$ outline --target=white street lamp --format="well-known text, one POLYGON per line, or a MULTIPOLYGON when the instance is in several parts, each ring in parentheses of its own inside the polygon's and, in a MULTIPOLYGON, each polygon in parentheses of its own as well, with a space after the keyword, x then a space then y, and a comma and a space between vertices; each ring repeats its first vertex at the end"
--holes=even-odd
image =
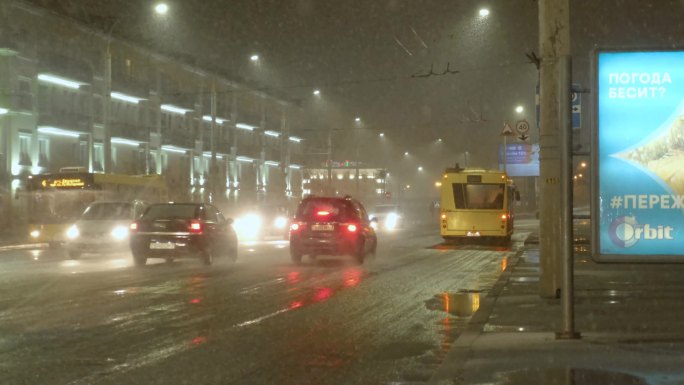
POLYGON ((313 91, 313 94, 317 96, 321 95, 320 94, 320 90, 317 89, 313 91))
POLYGON ((360 117, 356 117, 355 120, 355 122, 360 122, 361 120, 361 118, 360 117))
POLYGON ((167 4, 163 3, 160 3, 156 5, 154 9, 157 14, 162 15, 166 15, 168 12, 169 8, 167 4))
POLYGON ((485 8, 483 8, 479 10, 479 15, 482 17, 487 17, 490 13, 489 9, 485 8))
POLYGON ((250 58, 250 59, 252 62, 256 62, 259 61, 259 55, 255 54, 253 54, 250 58))
POLYGON ((522 113, 524 111, 524 107, 520 105, 516 107, 515 110, 518 113, 522 113))

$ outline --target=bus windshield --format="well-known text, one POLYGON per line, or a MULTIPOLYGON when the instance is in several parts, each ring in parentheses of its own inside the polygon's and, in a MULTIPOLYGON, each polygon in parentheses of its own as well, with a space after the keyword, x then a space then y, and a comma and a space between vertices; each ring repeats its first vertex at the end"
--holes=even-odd
POLYGON ((454 183, 452 184, 455 207, 457 209, 477 209, 502 210, 504 206, 504 198, 505 184, 478 184, 454 183))
POLYGON ((64 191, 48 191, 35 193, 31 197, 31 203, 29 207, 29 216, 32 223, 53 224, 67 223, 76 220, 84 211, 95 198, 90 192, 79 190, 66 190, 64 191))

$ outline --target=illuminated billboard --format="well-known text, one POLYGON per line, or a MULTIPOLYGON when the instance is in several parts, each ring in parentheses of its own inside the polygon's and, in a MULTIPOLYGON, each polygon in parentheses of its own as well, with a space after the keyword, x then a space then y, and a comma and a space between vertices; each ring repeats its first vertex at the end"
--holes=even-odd
POLYGON ((593 216, 595 259, 602 261, 684 261, 684 51, 598 51, 596 59, 597 129, 595 133, 593 147, 595 185, 593 216))

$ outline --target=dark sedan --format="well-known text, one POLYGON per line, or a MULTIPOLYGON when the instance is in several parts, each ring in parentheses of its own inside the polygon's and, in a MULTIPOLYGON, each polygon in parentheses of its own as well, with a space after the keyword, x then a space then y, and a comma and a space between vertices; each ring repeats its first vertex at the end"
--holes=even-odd
POLYGON ((216 257, 226 257, 233 261, 237 260, 237 237, 232 225, 232 219, 226 219, 218 209, 208 204, 188 203, 168 203, 164 204, 153 204, 147 208, 141 218, 130 225, 130 246, 134 261, 137 266, 144 266, 148 258, 161 258, 171 261, 176 258, 185 257, 199 258, 207 265, 211 265, 216 257))

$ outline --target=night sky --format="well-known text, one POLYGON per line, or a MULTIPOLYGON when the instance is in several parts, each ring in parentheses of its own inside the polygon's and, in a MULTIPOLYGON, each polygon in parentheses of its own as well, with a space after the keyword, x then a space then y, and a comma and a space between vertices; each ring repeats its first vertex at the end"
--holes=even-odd
MULTIPOLYGON (((362 117, 362 137, 346 135, 336 139, 338 157, 354 157, 353 143, 364 143, 359 156, 369 161, 381 156, 397 156, 407 150, 416 155, 412 162, 437 170, 458 160, 463 151, 470 151, 473 163, 490 168, 496 164, 499 133, 505 121, 520 118, 513 110, 518 104, 525 107, 524 117, 534 124, 534 91, 537 80, 537 69, 524 54, 538 51, 538 29, 537 2, 533 0, 459 1, 430 0, 416 1, 384 0, 241 0, 167 1, 171 11, 162 19, 153 13, 154 2, 117 0, 33 0, 32 3, 47 7, 100 29, 114 18, 121 18, 113 34, 195 64, 296 102, 317 118, 306 129, 355 128, 354 116, 362 117), (372 151, 375 146, 371 141, 380 131, 385 133, 385 153, 372 151), (477 15, 480 7, 488 7, 492 12, 486 19, 477 15), (448 67, 454 74, 414 77, 428 72, 443 73, 448 67), (248 60, 254 52, 262 57, 257 67, 248 60), (316 87, 322 91, 319 99, 311 94, 316 87), (441 148, 433 144, 439 137, 444 139, 441 148)), ((683 43, 684 29, 680 20, 684 10, 684 0, 571 0, 572 44, 575 82, 589 86, 591 49, 595 46, 655 46, 666 47, 683 43)), ((584 131, 590 130, 590 118, 587 113, 584 131)), ((321 138, 308 132, 301 132, 304 137, 321 138)))

